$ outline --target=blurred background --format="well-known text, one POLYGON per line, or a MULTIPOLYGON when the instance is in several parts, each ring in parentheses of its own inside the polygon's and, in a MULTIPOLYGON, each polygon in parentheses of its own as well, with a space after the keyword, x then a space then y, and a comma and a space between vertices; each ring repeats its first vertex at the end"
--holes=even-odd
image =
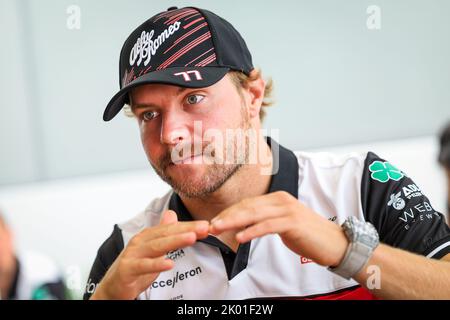
POLYGON ((145 208, 151 199, 166 192, 168 188, 151 170, 142 149, 135 121, 122 115, 107 123, 102 121, 103 110, 110 98, 118 89, 118 59, 122 44, 131 31, 151 16, 174 5, 180 7, 191 5, 211 10, 231 22, 243 36, 253 56, 254 65, 262 68, 264 75, 274 79, 276 104, 269 109, 265 124, 266 129, 279 129, 279 142, 293 150, 314 150, 340 152, 370 150, 389 160, 411 176, 427 195, 437 211, 446 212, 446 188, 444 171, 437 164, 438 142, 437 135, 450 118, 450 2, 446 0, 421 1, 417 0, 377 1, 354 0, 276 1, 222 1, 10 0, 0 0, 0 94, 0 209, 15 233, 15 243, 18 250, 36 250, 50 256, 61 269, 75 297, 80 297, 98 247, 112 231, 113 224, 126 220, 145 208))

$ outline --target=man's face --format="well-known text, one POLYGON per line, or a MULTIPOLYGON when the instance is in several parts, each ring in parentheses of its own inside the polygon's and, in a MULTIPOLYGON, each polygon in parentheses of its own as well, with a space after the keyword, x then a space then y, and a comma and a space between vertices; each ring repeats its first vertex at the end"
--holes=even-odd
POLYGON ((245 101, 245 91, 242 97, 228 75, 217 83, 207 88, 193 89, 161 84, 153 84, 141 86, 133 90, 130 95, 133 111, 138 120, 143 146, 150 163, 161 178, 172 186, 177 193, 189 197, 201 197, 217 190, 242 166, 242 161, 247 158, 247 148, 237 148, 235 143, 225 144, 226 130, 247 129, 251 127, 245 101), (231 153, 232 161, 224 162, 224 157, 231 146, 235 152, 231 153), (222 136, 222 142, 218 143, 220 139, 216 134, 210 135, 206 134, 212 130, 222 136))

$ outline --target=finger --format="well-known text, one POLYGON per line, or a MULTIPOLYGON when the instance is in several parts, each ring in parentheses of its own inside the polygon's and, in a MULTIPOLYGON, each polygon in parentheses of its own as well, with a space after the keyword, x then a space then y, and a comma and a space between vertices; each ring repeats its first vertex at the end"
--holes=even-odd
POLYGON ((225 210, 222 215, 212 222, 208 231, 213 234, 219 234, 225 231, 235 229, 241 229, 259 222, 265 220, 282 216, 288 213, 284 206, 262 205, 257 206, 252 203, 248 203, 245 207, 241 206, 231 207, 225 210))
POLYGON ((172 269, 174 265, 173 261, 165 256, 161 256, 157 258, 146 258, 136 259, 131 266, 131 271, 132 275, 138 276, 146 274, 154 273, 158 273, 166 271, 172 269))
POLYGON ((178 222, 178 218, 176 212, 175 212, 172 210, 168 210, 163 213, 160 223, 160 225, 165 225, 178 222))
MULTIPOLYGON (((222 231, 232 228, 236 228, 239 226, 245 226, 245 224, 249 225, 255 223, 261 219, 265 219, 271 217, 270 213, 276 213, 273 211, 262 211, 261 208, 274 207, 278 207, 282 208, 286 206, 286 204, 294 199, 289 193, 282 191, 278 191, 260 196, 245 199, 234 205, 224 210, 211 220, 210 233, 219 233, 222 231), (236 224, 232 226, 227 226, 230 221, 236 222, 236 224), (258 215, 265 212, 270 214, 266 216, 262 215, 258 218, 258 215), (244 221, 238 222, 237 218, 241 217, 244 221), (243 212, 248 213, 244 216, 243 212)), ((295 201, 299 201, 296 198, 295 201)))
POLYGON ((189 221, 187 222, 180 222, 168 224, 160 225, 153 227, 144 229, 138 236, 139 242, 148 242, 155 239, 169 236, 189 232, 194 232, 199 240, 208 236, 209 225, 208 221, 189 221))
POLYGON ((287 217, 282 217, 278 218, 265 220, 250 227, 236 234, 236 240, 240 243, 244 243, 257 238, 270 234, 281 234, 289 230, 292 226, 292 221, 287 217))
POLYGON ((185 232, 187 233, 182 233, 159 238, 153 240, 142 244, 137 250, 138 257, 156 258, 160 256, 165 255, 169 252, 172 251, 189 246, 195 243, 197 239, 195 232, 185 232))

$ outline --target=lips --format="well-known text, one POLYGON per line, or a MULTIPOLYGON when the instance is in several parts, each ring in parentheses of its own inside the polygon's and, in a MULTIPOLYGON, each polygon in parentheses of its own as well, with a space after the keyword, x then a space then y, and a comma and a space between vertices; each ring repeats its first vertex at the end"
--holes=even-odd
POLYGON ((202 153, 200 153, 195 155, 194 155, 180 159, 181 160, 172 161, 172 163, 176 165, 183 164, 193 164, 197 158, 202 157, 202 153))

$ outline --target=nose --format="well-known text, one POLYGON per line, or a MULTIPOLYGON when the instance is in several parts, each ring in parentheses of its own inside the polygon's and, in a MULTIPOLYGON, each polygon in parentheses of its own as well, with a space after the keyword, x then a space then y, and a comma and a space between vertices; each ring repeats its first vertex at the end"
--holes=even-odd
POLYGON ((184 141, 190 141, 190 133, 188 125, 187 118, 182 112, 176 111, 169 111, 164 114, 162 118, 161 129, 161 134, 160 138, 162 144, 175 145, 184 141))

